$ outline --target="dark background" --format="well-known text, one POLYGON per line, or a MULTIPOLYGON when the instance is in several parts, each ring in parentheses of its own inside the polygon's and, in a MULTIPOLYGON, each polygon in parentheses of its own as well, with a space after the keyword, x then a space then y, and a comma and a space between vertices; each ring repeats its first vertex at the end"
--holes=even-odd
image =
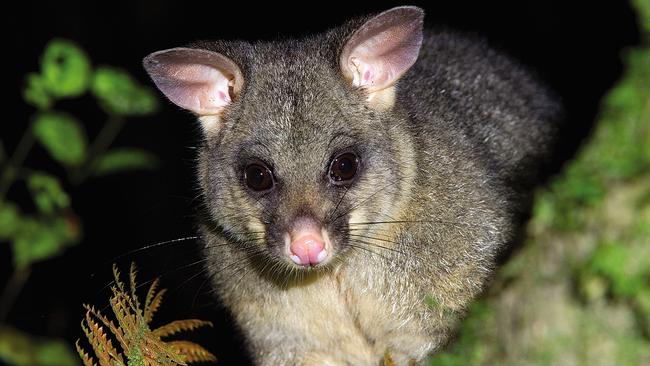
MULTIPOLYGON (((216 329, 199 332, 201 342, 213 350, 223 365, 242 363, 241 349, 228 320, 212 298, 199 265, 186 266, 199 259, 194 241, 190 240, 126 255, 131 250, 163 241, 194 235, 195 191, 193 170, 194 146, 200 132, 190 115, 164 101, 162 111, 153 117, 132 119, 114 145, 144 147, 156 153, 164 163, 158 171, 123 174, 89 181, 80 187, 70 187, 74 210, 84 220, 84 241, 55 259, 35 264, 30 278, 9 315, 10 324, 33 334, 64 337, 72 341, 81 336, 82 303, 106 305, 110 293, 105 286, 111 279, 110 263, 117 262, 125 272, 130 261, 135 260, 141 269, 140 283, 162 274, 164 287, 171 289, 158 319, 165 322, 179 318, 196 317, 213 320, 216 329)), ((349 1, 343 4, 324 2, 293 5, 214 1, 203 3, 148 1, 127 2, 41 3, 21 3, 17 10, 2 9, 6 17, 4 39, 10 46, 4 57, 10 64, 3 78, 6 91, 0 134, 10 152, 34 110, 21 100, 24 73, 39 70, 38 59, 47 41, 54 37, 73 39, 87 51, 95 65, 108 64, 126 69, 144 84, 149 82, 139 63, 145 55, 156 50, 178 46, 199 39, 270 39, 322 31, 353 16, 383 10, 403 2, 376 1, 366 4, 349 1)), ((569 121, 562 133, 561 151, 555 166, 570 157, 590 130, 601 97, 620 75, 622 50, 638 41, 635 19, 627 1, 457 1, 450 2, 408 2, 423 7, 427 13, 426 24, 453 28, 485 35, 490 43, 526 63, 558 92, 565 102, 569 121)), ((98 132, 106 117, 88 97, 79 100, 59 103, 56 108, 71 111, 82 120, 90 136, 98 132)), ((57 173, 56 166, 38 146, 29 156, 27 165, 57 173)), ((0 287, 11 273, 11 255, 7 245, 0 247, 0 287)), ((18 185, 9 193, 12 200, 27 201, 27 192, 18 185)))

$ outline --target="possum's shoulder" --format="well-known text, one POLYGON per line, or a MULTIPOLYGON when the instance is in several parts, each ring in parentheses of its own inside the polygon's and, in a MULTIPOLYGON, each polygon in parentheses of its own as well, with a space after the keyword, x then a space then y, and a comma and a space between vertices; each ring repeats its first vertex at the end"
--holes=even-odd
POLYGON ((473 109, 481 107, 480 103, 498 103, 502 101, 505 107, 512 107, 519 103, 525 102, 529 109, 544 106, 559 106, 557 98, 545 85, 534 70, 525 66, 515 58, 491 44, 483 37, 473 34, 447 30, 435 30, 427 29, 424 33, 423 43, 418 60, 407 76, 402 86, 413 91, 418 91, 428 94, 435 94, 458 99, 462 102, 462 97, 471 97, 464 106, 473 109))
POLYGON ((560 100, 532 70, 501 50, 491 46, 487 40, 478 36, 446 30, 426 30, 418 61, 398 86, 399 97, 421 129, 438 131, 442 128, 469 140, 476 153, 497 168, 518 176, 529 168, 538 165, 538 159, 548 155, 551 150, 558 125, 564 119, 560 100))

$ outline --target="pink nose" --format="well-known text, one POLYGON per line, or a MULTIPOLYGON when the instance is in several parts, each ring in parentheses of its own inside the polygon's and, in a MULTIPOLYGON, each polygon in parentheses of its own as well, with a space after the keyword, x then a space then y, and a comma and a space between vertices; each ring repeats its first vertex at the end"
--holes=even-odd
POLYGON ((322 262, 327 256, 323 239, 317 232, 309 232, 295 238, 292 236, 290 245, 291 259, 297 264, 305 266, 314 265, 322 262))

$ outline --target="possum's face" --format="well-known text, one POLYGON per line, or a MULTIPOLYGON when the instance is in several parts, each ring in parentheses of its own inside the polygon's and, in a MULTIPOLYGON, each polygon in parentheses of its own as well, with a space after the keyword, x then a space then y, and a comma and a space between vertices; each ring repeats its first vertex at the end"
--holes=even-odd
POLYGON ((158 52, 145 59, 145 66, 158 86, 173 102, 198 114, 205 133, 205 143, 199 157, 199 178, 210 224, 230 238, 231 244, 248 253, 256 253, 276 263, 303 269, 324 267, 337 260, 344 260, 347 251, 365 248, 364 239, 373 223, 392 220, 408 189, 413 167, 411 145, 396 127, 404 122, 394 103, 394 83, 415 62, 421 41, 421 13, 405 8, 384 18, 376 17, 348 35, 332 35, 332 44, 326 45, 309 40, 256 44, 204 44, 205 50, 182 48, 158 52))
POLYGON ((244 245, 251 243, 263 249, 276 259, 301 267, 323 266, 363 241, 362 223, 386 220, 390 218, 404 179, 405 162, 399 147, 391 138, 390 126, 398 121, 382 121, 382 114, 362 107, 363 95, 350 92, 341 79, 323 77, 324 70, 320 70, 321 80, 329 80, 327 87, 317 94, 305 92, 299 88, 310 88, 291 76, 286 65, 279 65, 274 74, 285 73, 272 86, 252 79, 249 91, 242 96, 242 104, 231 124, 227 122, 206 148, 201 159, 204 196, 214 221, 244 245))

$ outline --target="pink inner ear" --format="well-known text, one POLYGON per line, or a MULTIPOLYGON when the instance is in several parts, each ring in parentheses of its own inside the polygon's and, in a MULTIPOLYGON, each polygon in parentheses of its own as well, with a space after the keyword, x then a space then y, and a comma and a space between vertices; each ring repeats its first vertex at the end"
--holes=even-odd
POLYGON ((174 103, 181 107, 192 111, 200 115, 206 115, 217 114, 227 105, 232 101, 229 92, 229 81, 221 72, 210 66, 198 64, 175 64, 167 67, 165 76, 155 80, 157 85, 164 94, 174 103))
POLYGON ((399 7, 387 11, 366 22, 362 27, 355 32, 344 48, 341 57, 341 64, 342 70, 355 86, 362 87, 371 92, 380 90, 392 85, 414 64, 417 59, 422 41, 422 29, 423 13, 420 9, 413 7, 399 7))
POLYGON ((231 60, 220 54, 211 51, 185 48, 176 48, 154 53, 146 57, 144 61, 144 66, 159 89, 174 103, 201 116, 220 114, 225 106, 231 103, 233 97, 232 93, 239 92, 244 82, 238 67, 231 60))

